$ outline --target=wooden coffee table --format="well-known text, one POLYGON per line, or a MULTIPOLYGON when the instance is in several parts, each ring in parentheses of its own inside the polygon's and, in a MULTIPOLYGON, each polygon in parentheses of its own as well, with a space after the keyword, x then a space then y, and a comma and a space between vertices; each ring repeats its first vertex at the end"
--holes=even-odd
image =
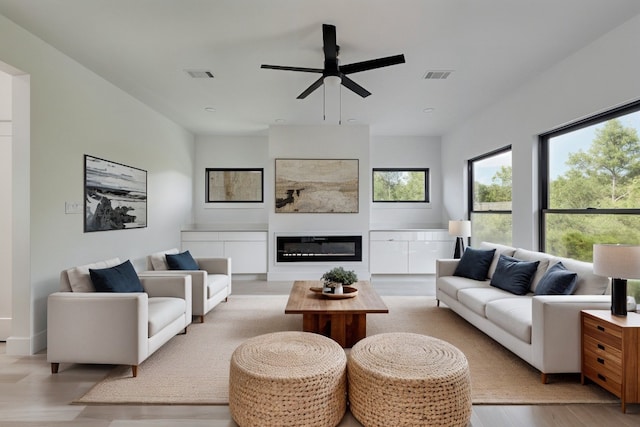
POLYGON ((366 336, 366 313, 388 313, 387 307, 368 281, 360 281, 350 286, 357 288, 359 293, 354 298, 332 299, 309 289, 313 287, 322 287, 322 281, 294 281, 284 314, 303 314, 303 331, 317 333, 332 338, 344 348, 351 347, 357 342, 366 336))

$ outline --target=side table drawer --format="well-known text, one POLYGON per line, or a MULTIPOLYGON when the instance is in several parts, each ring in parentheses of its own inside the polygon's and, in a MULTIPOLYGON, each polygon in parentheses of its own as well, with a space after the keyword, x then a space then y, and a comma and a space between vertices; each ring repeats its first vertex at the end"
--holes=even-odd
POLYGON ((584 375, 590 379, 595 383, 617 396, 621 396, 622 386, 620 382, 616 382, 612 377, 607 376, 607 374, 600 372, 600 373, 593 369, 585 366, 584 371, 584 375))
POLYGON ((622 349, 622 331, 619 327, 587 317, 586 316, 583 320, 584 329, 583 334, 594 338, 600 342, 618 349, 622 349))
POLYGON ((622 364, 622 353, 621 349, 604 343, 589 335, 584 335, 583 338, 584 351, 593 354, 593 356, 605 360, 601 364, 614 365, 621 369, 622 364))

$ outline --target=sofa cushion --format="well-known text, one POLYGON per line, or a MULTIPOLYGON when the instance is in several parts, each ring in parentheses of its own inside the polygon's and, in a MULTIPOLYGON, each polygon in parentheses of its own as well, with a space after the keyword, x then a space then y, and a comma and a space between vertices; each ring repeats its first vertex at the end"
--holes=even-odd
POLYGON ((485 310, 486 304, 491 301, 506 298, 513 299, 513 294, 491 286, 485 286, 487 287, 482 287, 462 289, 458 291, 458 301, 477 314, 483 317, 486 317, 485 310))
POLYGON ((575 289, 577 280, 577 273, 567 270, 565 266, 561 262, 557 262, 549 268, 538 284, 535 290, 535 295, 571 295, 575 289))
POLYGON ((454 276, 465 277, 471 279, 483 281, 487 279, 487 274, 496 249, 487 250, 483 250, 467 247, 464 252, 454 272, 454 276))
POLYGON ((176 320, 186 312, 186 304, 184 299, 169 297, 153 297, 148 299, 148 336, 151 337, 163 329, 172 322, 176 320))
POLYGON ((529 292, 531 281, 537 269, 539 261, 524 261, 503 255, 499 255, 499 259, 497 265, 496 270, 491 280, 490 285, 502 289, 516 295, 524 295, 529 292))
POLYGON ((595 275, 593 272, 593 267, 592 263, 580 261, 568 258, 558 258, 568 270, 572 271, 577 273, 577 278, 576 287, 573 293, 575 295, 602 295, 606 293, 610 282, 609 278, 595 275))
POLYGON ((188 250, 178 254, 165 254, 167 264, 170 270, 199 270, 198 264, 192 256, 188 250))
POLYGON ((466 278, 454 276, 446 276, 444 277, 439 277, 437 280, 437 285, 438 289, 447 295, 457 300, 458 296, 458 291, 462 289, 470 288, 485 287, 489 287, 489 281, 478 281, 470 280, 466 278))
POLYGON ((530 288, 533 293, 539 281, 546 272, 550 266, 558 261, 557 257, 541 252, 532 251, 520 248, 517 248, 512 257, 525 261, 539 261, 538 267, 536 272, 532 279, 530 288))
POLYGON ((131 262, 128 260, 116 266, 100 269, 89 269, 91 280, 97 292, 144 292, 141 282, 131 262))
POLYGON ((531 343, 532 317, 532 297, 528 296, 498 299, 487 303, 485 310, 487 319, 517 338, 527 343, 531 343))
POLYGON ((509 246, 494 243, 486 242, 481 242, 479 248, 482 249, 495 249, 496 251, 491 263, 488 273, 488 277, 491 278, 495 272, 500 253, 501 254, 509 256, 513 256, 516 248, 509 246))
POLYGON ((151 265, 150 268, 153 270, 159 270, 163 271, 165 270, 169 270, 169 267, 166 261, 166 254, 177 254, 179 253, 178 249, 174 248, 169 250, 154 253, 149 256, 149 260, 151 265))
POLYGON ((72 292, 93 292, 95 289, 90 276, 89 269, 100 269, 115 266, 121 263, 120 258, 115 258, 107 260, 84 265, 66 270, 72 292))

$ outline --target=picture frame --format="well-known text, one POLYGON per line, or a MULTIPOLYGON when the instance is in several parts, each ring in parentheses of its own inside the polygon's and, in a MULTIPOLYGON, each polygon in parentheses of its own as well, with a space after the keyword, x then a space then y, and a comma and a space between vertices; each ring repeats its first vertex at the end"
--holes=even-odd
POLYGON ((205 203, 264 203, 264 172, 263 168, 206 168, 205 173, 206 184, 205 187, 205 203))
POLYGON ((275 159, 275 213, 359 213, 359 159, 275 159))
POLYGON ((84 155, 84 233, 92 232, 140 228, 147 228, 147 171, 89 155, 84 155))

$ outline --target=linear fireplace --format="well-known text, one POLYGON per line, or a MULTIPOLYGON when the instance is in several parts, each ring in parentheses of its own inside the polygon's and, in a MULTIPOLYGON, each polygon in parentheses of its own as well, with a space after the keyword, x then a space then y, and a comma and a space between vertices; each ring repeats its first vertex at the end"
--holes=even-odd
POLYGON ((318 236, 277 236, 276 242, 277 248, 276 262, 313 262, 336 261, 362 261, 362 236, 358 235, 353 236, 339 235, 322 235, 318 236))

